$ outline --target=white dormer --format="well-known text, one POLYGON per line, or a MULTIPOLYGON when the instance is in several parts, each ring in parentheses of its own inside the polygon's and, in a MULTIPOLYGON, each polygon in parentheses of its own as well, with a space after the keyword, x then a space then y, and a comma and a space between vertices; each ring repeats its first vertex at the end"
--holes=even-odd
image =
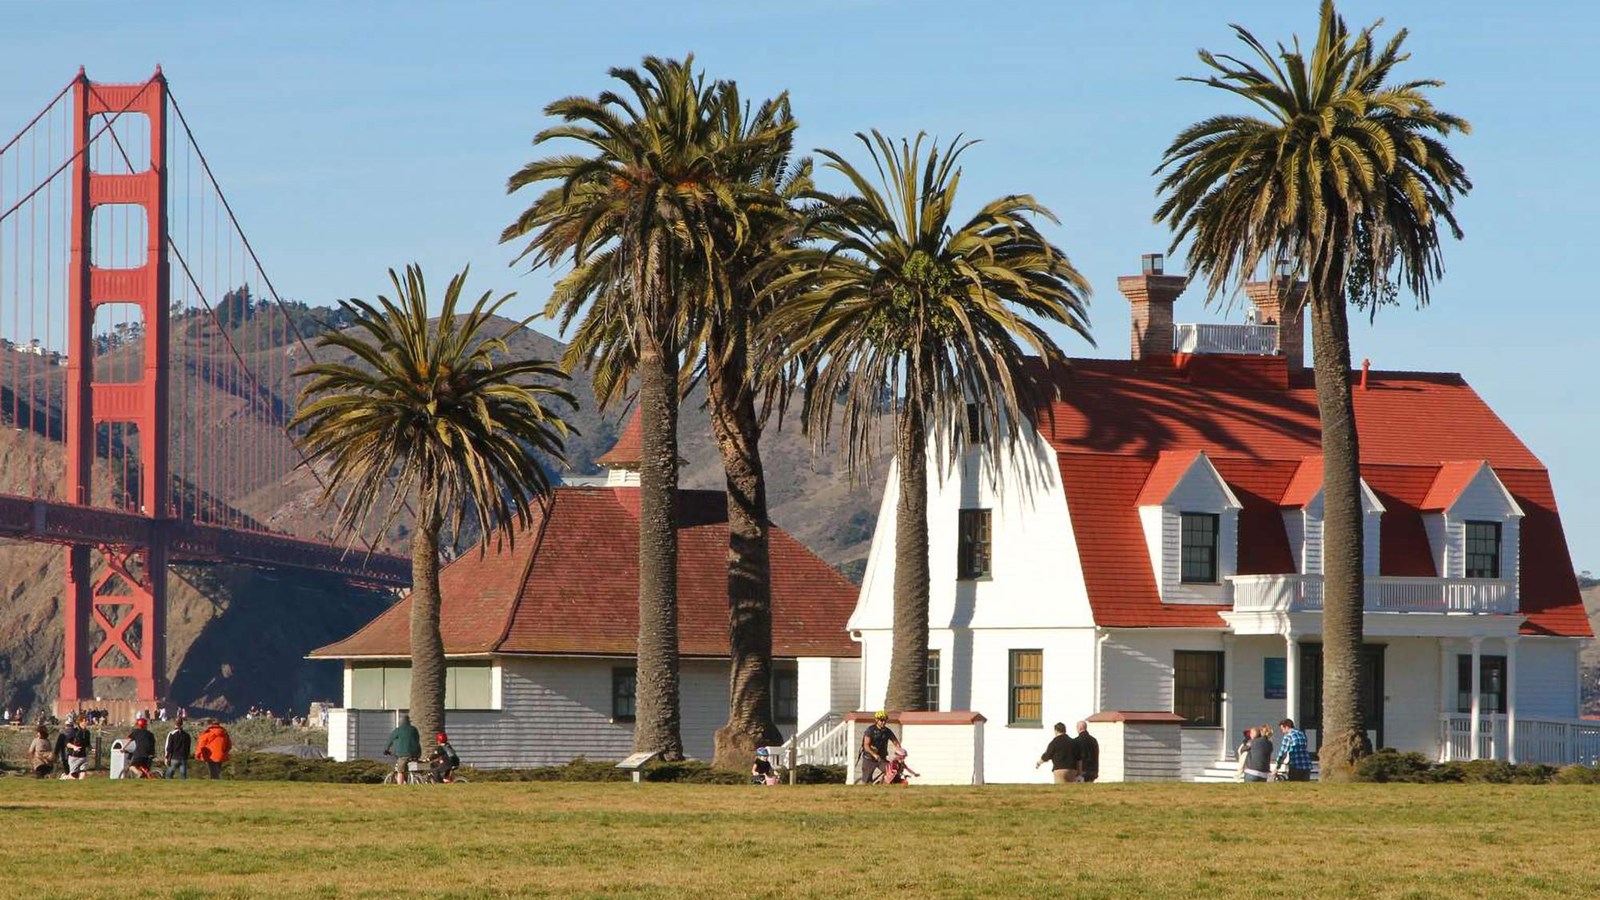
POLYGON ((1519 530, 1524 512, 1487 462, 1483 460, 1444 463, 1420 506, 1439 577, 1451 578, 1490 578, 1516 581, 1519 576, 1519 530))
MULTIPOLYGON (((1320 455, 1303 460, 1286 490, 1280 504, 1286 532, 1296 569, 1300 574, 1317 575, 1323 574, 1324 507, 1323 460, 1320 455)), ((1363 478, 1360 482, 1363 519, 1363 549, 1364 575, 1376 576, 1380 573, 1381 518, 1386 509, 1363 478)))
POLYGON ((1136 500, 1158 589, 1163 603, 1225 604, 1231 602, 1228 579, 1236 574, 1238 517, 1242 505, 1203 451, 1162 452, 1136 500))

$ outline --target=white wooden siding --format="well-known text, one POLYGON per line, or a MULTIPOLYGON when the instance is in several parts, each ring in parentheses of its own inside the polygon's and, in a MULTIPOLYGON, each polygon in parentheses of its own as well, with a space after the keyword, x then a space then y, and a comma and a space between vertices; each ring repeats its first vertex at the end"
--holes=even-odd
POLYGON ((1525 637, 1518 641, 1516 653, 1516 709, 1518 717, 1574 718, 1578 716, 1577 699, 1579 668, 1577 658, 1579 642, 1572 639, 1525 637))
POLYGON ((1160 506, 1161 523, 1160 544, 1151 547, 1152 563, 1156 568, 1162 601, 1169 603, 1227 603, 1231 596, 1227 579, 1237 573, 1237 526, 1238 508, 1220 476, 1208 460, 1197 458, 1160 506), (1218 515, 1218 580, 1216 584, 1184 583, 1181 577, 1181 517, 1183 513, 1208 513, 1218 515))

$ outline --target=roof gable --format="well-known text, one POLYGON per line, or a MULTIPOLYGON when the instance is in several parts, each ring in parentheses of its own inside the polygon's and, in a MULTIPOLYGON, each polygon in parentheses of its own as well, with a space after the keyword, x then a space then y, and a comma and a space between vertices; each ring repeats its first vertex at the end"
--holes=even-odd
POLYGON ((1523 513, 1510 492, 1486 460, 1469 460, 1447 462, 1440 466, 1439 471, 1418 508, 1428 511, 1448 512, 1470 488, 1484 483, 1503 498, 1512 516, 1523 517, 1523 513))
MULTIPOLYGON (((1324 460, 1320 454, 1302 461, 1279 503, 1281 507, 1314 510, 1319 517, 1324 491, 1323 481, 1325 472, 1324 460)), ((1382 514, 1385 510, 1384 505, 1363 476, 1359 481, 1364 514, 1382 514)))
POLYGON ((1226 507, 1238 509, 1243 505, 1203 451, 1162 452, 1146 479, 1135 502, 1135 506, 1153 506, 1165 504, 1182 485, 1194 478, 1208 479, 1222 494, 1226 507))

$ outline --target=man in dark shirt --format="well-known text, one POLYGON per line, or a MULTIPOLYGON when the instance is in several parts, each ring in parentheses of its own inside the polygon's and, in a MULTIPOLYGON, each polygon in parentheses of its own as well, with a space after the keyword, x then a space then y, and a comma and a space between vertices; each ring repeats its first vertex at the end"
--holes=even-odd
POLYGON ((1081 777, 1084 782, 1093 782, 1097 780, 1098 774, 1099 748, 1097 740, 1089 732, 1086 721, 1078 721, 1076 725, 1077 735, 1074 740, 1078 753, 1081 777))
POLYGON ((185 729, 185 720, 181 717, 176 720, 175 728, 168 734, 164 745, 165 771, 164 777, 168 779, 179 777, 186 780, 192 742, 190 733, 185 729))
POLYGON ((135 726, 128 735, 128 767, 133 777, 146 778, 150 777, 150 768, 156 752, 155 736, 149 731, 147 719, 141 717, 135 721, 135 726))
POLYGON ((874 717, 874 723, 865 730, 860 755, 860 778, 862 783, 869 784, 877 783, 887 765, 890 745, 899 750, 900 746, 897 736, 888 726, 888 716, 886 710, 879 710, 874 717))
POLYGON ((1037 763, 1036 769, 1046 761, 1051 762, 1054 784, 1064 784, 1074 782, 1079 778, 1079 758, 1078 745, 1067 735, 1065 724, 1059 722, 1054 725, 1055 734, 1037 763))

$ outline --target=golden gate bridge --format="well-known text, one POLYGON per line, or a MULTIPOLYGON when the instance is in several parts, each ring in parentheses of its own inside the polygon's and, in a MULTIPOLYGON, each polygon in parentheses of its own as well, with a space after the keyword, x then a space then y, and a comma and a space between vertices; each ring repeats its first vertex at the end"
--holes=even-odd
POLYGON ((82 70, 0 150, 0 438, 8 461, 0 475, 0 538, 61 544, 67 560, 62 609, 65 661, 57 708, 73 708, 95 696, 94 679, 133 679, 137 700, 155 702, 165 696, 166 571, 173 561, 211 561, 332 573, 361 583, 399 587, 410 583, 408 559, 334 543, 305 499, 319 476, 306 466, 288 426, 294 411, 295 370, 311 358, 314 321, 304 305, 284 301, 265 272, 158 66, 152 78, 132 85, 91 82, 82 70), (298 505, 305 515, 283 516, 298 505))

